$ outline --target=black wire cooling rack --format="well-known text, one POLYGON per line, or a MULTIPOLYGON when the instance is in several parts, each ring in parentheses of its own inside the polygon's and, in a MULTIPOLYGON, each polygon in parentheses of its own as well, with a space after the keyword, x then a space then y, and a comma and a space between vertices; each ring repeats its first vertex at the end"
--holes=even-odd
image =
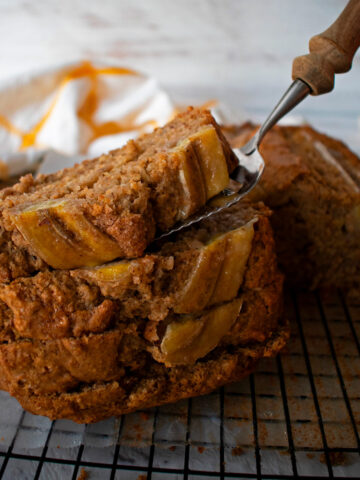
POLYGON ((331 294, 289 292, 286 299, 286 313, 291 321, 292 337, 286 350, 275 359, 264 359, 255 373, 241 382, 223 388, 209 395, 126 416, 112 423, 110 430, 105 422, 101 428, 95 426, 81 427, 71 423, 47 422, 42 448, 31 448, 38 428, 39 417, 20 411, 20 416, 9 447, 0 452, 0 478, 17 479, 70 479, 179 480, 242 478, 251 479, 360 478, 360 302, 347 303, 341 292, 331 294), (80 432, 83 440, 71 448, 60 448, 68 438, 80 432))

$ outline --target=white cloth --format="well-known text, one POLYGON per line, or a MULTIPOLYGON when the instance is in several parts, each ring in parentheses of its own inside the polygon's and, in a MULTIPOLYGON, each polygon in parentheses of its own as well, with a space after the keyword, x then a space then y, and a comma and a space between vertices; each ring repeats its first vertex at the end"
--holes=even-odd
POLYGON ((72 160, 61 162, 62 155, 91 158, 123 145, 126 141, 167 122, 174 113, 174 108, 168 96, 158 85, 155 79, 125 68, 101 63, 84 62, 64 66, 38 74, 15 79, 0 86, 0 178, 21 173, 29 169, 36 170, 40 163, 42 172, 53 171, 73 163, 72 160), (46 155, 50 151, 56 151, 58 155, 46 155), (50 157, 51 167, 48 163, 50 157))

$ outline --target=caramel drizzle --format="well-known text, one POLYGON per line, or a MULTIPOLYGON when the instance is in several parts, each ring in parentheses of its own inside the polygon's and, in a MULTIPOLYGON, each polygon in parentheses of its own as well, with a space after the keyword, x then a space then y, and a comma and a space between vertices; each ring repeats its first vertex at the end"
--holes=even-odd
POLYGON ((135 123, 136 113, 129 115, 123 122, 111 121, 98 124, 94 121, 94 116, 100 103, 99 80, 99 75, 139 75, 134 71, 126 68, 116 67, 110 67, 96 68, 89 62, 84 62, 80 65, 75 67, 66 74, 60 83, 54 98, 50 106, 43 116, 28 132, 24 132, 19 129, 3 116, 0 115, 0 125, 11 133, 17 135, 21 138, 21 150, 37 145, 37 137, 54 110, 65 87, 72 81, 81 78, 88 77, 90 81, 90 89, 77 113, 78 117, 87 125, 92 133, 87 143, 84 147, 82 153, 86 151, 90 143, 102 136, 126 132, 134 130, 142 130, 148 125, 156 126, 156 121, 148 121, 138 125, 135 123))

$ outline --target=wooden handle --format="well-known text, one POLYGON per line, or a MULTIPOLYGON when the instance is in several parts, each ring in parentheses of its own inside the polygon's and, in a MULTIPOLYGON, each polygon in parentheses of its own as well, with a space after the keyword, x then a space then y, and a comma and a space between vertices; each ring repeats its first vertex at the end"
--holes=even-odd
POLYGON ((343 73, 349 71, 352 65, 352 61, 356 51, 360 45, 360 0, 350 0, 346 7, 334 23, 326 30, 322 33, 311 38, 309 45, 309 54, 295 58, 293 62, 292 75, 293 79, 299 78, 309 85, 312 95, 317 95, 329 92, 334 88, 334 77, 335 73, 343 73))

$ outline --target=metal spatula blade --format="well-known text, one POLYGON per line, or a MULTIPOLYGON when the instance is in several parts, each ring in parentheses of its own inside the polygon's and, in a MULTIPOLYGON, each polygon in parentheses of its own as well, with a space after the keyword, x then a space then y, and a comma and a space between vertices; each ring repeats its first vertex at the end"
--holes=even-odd
POLYGON ((233 150, 238 160, 238 165, 234 171, 230 174, 230 182, 227 188, 208 202, 206 206, 184 221, 176 225, 169 231, 162 234, 155 239, 160 240, 184 229, 225 209, 233 205, 239 201, 254 188, 260 179, 265 166, 264 160, 260 154, 258 148, 264 136, 275 123, 294 107, 310 93, 310 89, 307 84, 297 78, 292 84, 261 127, 245 146, 233 150))
POLYGON ((219 194, 211 199, 203 208, 184 221, 176 225, 169 231, 157 237, 156 240, 160 240, 173 234, 211 216, 233 205, 242 199, 245 195, 249 193, 258 182, 262 174, 265 165, 262 157, 256 149, 249 155, 245 153, 247 148, 253 139, 241 149, 232 149, 238 159, 239 164, 235 171, 230 176, 231 180, 228 187, 219 194))

